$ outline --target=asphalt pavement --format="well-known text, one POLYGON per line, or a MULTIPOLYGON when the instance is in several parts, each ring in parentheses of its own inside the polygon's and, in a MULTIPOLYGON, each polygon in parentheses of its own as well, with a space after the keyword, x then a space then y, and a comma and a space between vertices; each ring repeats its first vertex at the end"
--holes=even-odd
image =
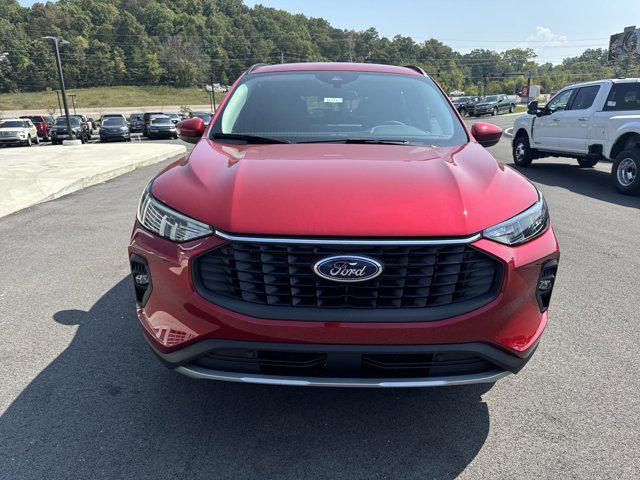
MULTIPOLYGON (((168 371, 150 353, 136 322, 126 249, 139 196, 146 183, 164 164, 155 165, 0 219, 0 331, 5 332, 0 348, 0 479, 125 478, 252 478, 424 479, 429 478, 638 478, 640 474, 639 328, 640 318, 640 198, 617 195, 610 183, 608 162, 584 171, 571 159, 548 159, 522 171, 545 193, 562 250, 559 275, 550 311, 550 321, 537 353, 524 370, 493 385, 409 390, 312 389, 199 381, 168 371)), ((510 164, 510 142, 506 138, 490 149, 497 159, 510 164)), ((472 119, 511 126, 514 117, 472 119)))

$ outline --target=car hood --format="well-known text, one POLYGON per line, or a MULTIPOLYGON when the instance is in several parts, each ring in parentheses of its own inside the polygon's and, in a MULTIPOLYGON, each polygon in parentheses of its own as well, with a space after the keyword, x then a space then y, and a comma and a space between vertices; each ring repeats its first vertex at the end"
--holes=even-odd
POLYGON ((537 191, 522 175, 498 162, 476 142, 454 147, 401 146, 393 145, 295 144, 232 146, 201 140, 186 161, 176 162, 155 179, 152 190, 154 196, 175 209, 221 230, 236 233, 287 235, 346 236, 455 236, 470 235, 518 214, 537 201, 537 191))

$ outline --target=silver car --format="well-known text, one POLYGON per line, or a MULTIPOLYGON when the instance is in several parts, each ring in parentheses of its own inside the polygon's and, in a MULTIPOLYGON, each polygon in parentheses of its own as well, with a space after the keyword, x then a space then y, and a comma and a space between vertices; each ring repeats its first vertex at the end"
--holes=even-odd
POLYGON ((13 118, 0 120, 0 145, 14 145, 29 146, 39 143, 37 129, 30 119, 24 119, 13 118))

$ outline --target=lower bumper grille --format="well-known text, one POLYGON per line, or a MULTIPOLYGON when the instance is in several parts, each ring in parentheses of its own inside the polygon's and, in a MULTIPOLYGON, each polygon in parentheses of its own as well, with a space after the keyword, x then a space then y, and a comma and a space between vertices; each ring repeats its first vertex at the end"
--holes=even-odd
POLYGON ((391 318, 395 321, 420 321, 441 319, 467 312, 484 305, 496 297, 502 278, 502 262, 468 245, 374 245, 279 244, 232 241, 206 252, 195 259, 193 273, 198 292, 215 303, 235 311, 264 318, 311 320, 330 320, 324 312, 348 311, 343 321, 386 321, 382 317, 391 318), (314 273, 313 265, 324 258, 338 255, 357 255, 372 258, 383 265, 383 272, 378 278, 356 283, 340 283, 322 278, 314 273), (412 311, 411 318, 397 312, 412 311))
POLYGON ((306 352, 239 349, 221 349, 198 358, 193 363, 198 366, 217 371, 271 375, 313 377, 399 378, 421 378, 466 375, 491 371, 499 367, 473 353, 464 352, 407 353, 385 354, 363 354, 352 352, 306 352))

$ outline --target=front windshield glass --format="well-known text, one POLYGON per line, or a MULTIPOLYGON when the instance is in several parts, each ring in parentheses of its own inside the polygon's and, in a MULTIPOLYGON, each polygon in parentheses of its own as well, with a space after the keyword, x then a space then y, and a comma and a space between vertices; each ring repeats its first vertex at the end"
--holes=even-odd
POLYGON ((23 128, 27 126, 27 123, 24 121, 0 121, 0 128, 23 128))
POLYGON ((163 117, 161 118, 153 118, 151 119, 151 123, 155 125, 163 125, 170 124, 172 123, 169 117, 163 117))
POLYGON ((123 118, 119 117, 115 117, 113 118, 105 118, 103 122, 102 121, 103 126, 121 126, 127 123, 125 121, 123 118))
POLYGON ((490 102, 497 101, 499 97, 500 96, 494 95, 493 96, 489 96, 485 97, 484 101, 490 102))
MULTIPOLYGON (((66 126, 66 118, 64 117, 58 117, 56 121, 56 125, 66 126)), ((78 118, 72 117, 71 116, 70 121, 70 122, 72 126, 76 126, 80 124, 80 120, 78 118)))
POLYGON ((292 142, 304 142, 358 139, 371 140, 394 140, 412 143, 444 146, 459 145, 468 141, 465 131, 441 92, 429 78, 403 74, 348 71, 306 71, 302 72, 284 72, 247 75, 235 90, 212 128, 212 135, 226 134, 259 136, 292 142))

